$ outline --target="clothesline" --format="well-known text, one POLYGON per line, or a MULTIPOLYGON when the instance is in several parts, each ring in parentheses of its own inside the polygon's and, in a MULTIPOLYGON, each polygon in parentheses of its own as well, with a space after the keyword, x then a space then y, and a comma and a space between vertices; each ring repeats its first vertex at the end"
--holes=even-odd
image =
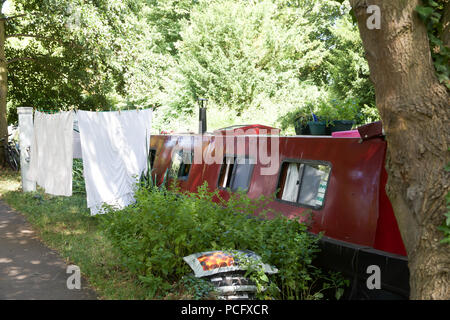
POLYGON ((92 215, 104 213, 103 204, 120 208, 124 207, 134 202, 134 190, 139 176, 147 169, 148 161, 147 156, 148 152, 147 145, 150 138, 152 115, 151 108, 138 110, 127 110, 135 112, 91 112, 84 110, 78 110, 77 115, 73 112, 61 112, 57 110, 45 110, 57 114, 51 115, 40 112, 35 113, 34 118, 33 143, 31 147, 30 166, 30 177, 49 194, 68 196, 72 196, 72 182, 73 160, 75 153, 75 144, 74 120, 77 116, 79 144, 80 149, 78 158, 82 158, 83 164, 83 172, 86 188, 87 205, 92 215))
MULTIPOLYGON (((82 111, 100 112, 104 112, 127 111, 131 111, 135 110, 140 111, 145 110, 152 109, 151 107, 149 108, 139 108, 129 109, 131 108, 123 109, 119 109, 115 110, 109 109, 111 110, 91 110, 93 109, 88 110, 84 110, 82 111)), ((76 112, 80 110, 77 108, 70 109, 66 110, 51 110, 34 108, 34 111, 37 111, 42 113, 55 114, 59 112, 70 111, 72 110, 76 112)))

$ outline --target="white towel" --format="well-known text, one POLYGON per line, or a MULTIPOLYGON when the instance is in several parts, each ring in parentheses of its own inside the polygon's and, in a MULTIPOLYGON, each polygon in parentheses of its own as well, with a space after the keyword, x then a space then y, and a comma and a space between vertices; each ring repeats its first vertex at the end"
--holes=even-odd
POLYGON ((300 173, 299 168, 297 163, 290 163, 288 169, 282 196, 282 200, 293 202, 297 202, 298 193, 299 187, 299 183, 300 173))
POLYGON ((44 188, 45 192, 50 194, 68 196, 72 196, 73 132, 73 113, 71 111, 54 114, 47 114, 39 112, 35 112, 34 119, 34 136, 32 142, 30 153, 30 167, 29 172, 31 180, 35 180, 37 184, 44 188))
POLYGON ((91 215, 102 213, 102 205, 107 204, 120 209, 134 202, 134 187, 141 174, 147 169, 147 151, 150 141, 150 137, 152 114, 151 110, 143 110, 141 111, 105 112, 95 112, 79 111, 78 116, 85 181, 87 197, 87 204, 91 211, 91 215))

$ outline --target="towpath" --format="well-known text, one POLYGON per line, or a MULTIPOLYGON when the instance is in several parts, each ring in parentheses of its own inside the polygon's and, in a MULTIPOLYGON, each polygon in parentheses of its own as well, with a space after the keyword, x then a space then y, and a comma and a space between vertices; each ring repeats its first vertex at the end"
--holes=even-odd
POLYGON ((42 244, 31 227, 22 214, 15 211, 0 200, 0 300, 10 299, 31 300, 86 300, 97 299, 96 293, 86 286, 86 281, 81 278, 81 289, 68 290, 67 285, 67 278, 72 275, 66 273, 67 265, 57 253, 42 244))

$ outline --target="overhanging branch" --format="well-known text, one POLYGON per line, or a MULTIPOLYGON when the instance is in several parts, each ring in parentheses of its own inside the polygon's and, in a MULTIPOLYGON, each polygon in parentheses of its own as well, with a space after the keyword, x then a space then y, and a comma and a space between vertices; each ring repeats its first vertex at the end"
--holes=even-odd
POLYGON ((14 58, 7 61, 7 64, 10 64, 14 62, 21 61, 35 61, 35 59, 30 57, 17 57, 19 58, 14 58))
POLYGON ((0 20, 10 20, 21 17, 28 15, 25 12, 24 14, 20 14, 12 16, 4 17, 0 18, 0 20))
POLYGON ((36 12, 27 12, 25 13, 21 13, 11 16, 4 16, 0 18, 0 22, 2 20, 12 20, 16 18, 27 16, 33 15, 34 16, 42 16, 42 13, 36 12))
POLYGON ((6 38, 19 37, 27 37, 41 39, 55 41, 59 42, 60 41, 52 38, 51 38, 43 36, 32 34, 9 34, 11 35, 7 35, 6 38))
POLYGON ((6 35, 6 39, 15 37, 18 38, 22 37, 33 38, 41 40, 46 40, 56 42, 63 46, 67 45, 73 48, 76 48, 81 49, 82 47, 72 42, 66 42, 62 41, 62 40, 44 36, 33 34, 24 34, 20 33, 18 34, 14 34, 6 35))

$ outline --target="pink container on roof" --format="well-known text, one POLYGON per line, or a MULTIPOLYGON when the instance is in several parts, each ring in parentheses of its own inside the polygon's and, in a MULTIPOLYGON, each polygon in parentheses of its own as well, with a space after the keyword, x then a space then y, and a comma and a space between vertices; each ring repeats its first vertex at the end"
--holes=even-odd
POLYGON ((356 138, 360 138, 360 134, 359 134, 358 130, 349 130, 347 131, 342 131, 334 132, 332 133, 332 137, 338 137, 343 138, 341 137, 356 138))

